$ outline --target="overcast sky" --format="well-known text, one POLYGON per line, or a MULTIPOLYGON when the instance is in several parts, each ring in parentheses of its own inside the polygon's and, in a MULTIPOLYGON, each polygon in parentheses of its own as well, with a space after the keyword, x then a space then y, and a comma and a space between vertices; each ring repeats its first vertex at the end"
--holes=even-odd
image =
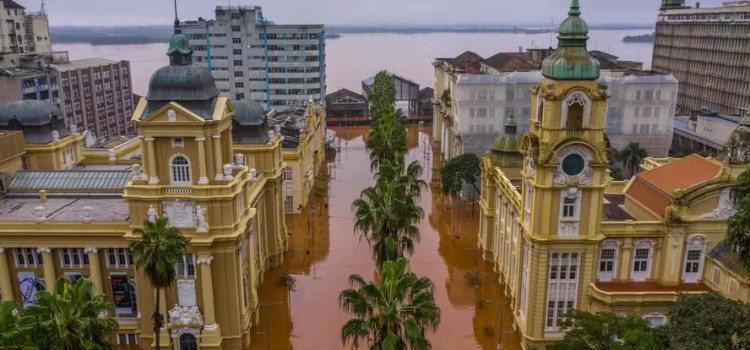
MULTIPOLYGON (((181 19, 193 20, 199 17, 212 18, 215 5, 260 5, 266 18, 281 24, 316 23, 342 25, 412 24, 428 25, 441 24, 526 24, 549 23, 553 20, 557 23, 565 17, 566 8, 570 5, 570 0, 230 0, 177 0, 181 19)), ((52 26, 67 25, 127 25, 168 24, 172 22, 172 0, 47 0, 47 8, 52 26)), ((584 17, 590 24, 652 24, 661 0, 581 0, 584 17)), ((31 10, 38 11, 41 0, 15 0, 31 10)), ((718 5, 726 0, 701 0, 703 7, 718 5)), ((695 0, 687 0, 688 4, 694 5, 695 0)))

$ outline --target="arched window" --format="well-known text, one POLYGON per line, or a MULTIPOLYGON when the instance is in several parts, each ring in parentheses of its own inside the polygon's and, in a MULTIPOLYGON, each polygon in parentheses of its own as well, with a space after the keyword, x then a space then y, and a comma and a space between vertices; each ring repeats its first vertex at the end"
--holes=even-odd
POLYGON ((580 130, 581 129, 588 126, 590 117, 591 105, 591 101, 586 94, 580 91, 575 91, 568 96, 563 102, 563 106, 562 125, 568 129, 580 130))
POLYGON ((185 156, 181 155, 177 155, 172 158, 170 166, 171 166, 171 185, 191 185, 190 162, 185 156))
POLYGON ((540 89, 537 96, 537 107, 536 122, 540 124, 544 123, 543 122, 544 108, 544 101, 542 97, 542 93, 540 89))
POLYGON ((179 338, 179 349, 182 350, 197 350, 197 340, 193 334, 189 333, 183 333, 179 338))
POLYGON ((611 282, 616 274, 618 254, 619 242, 614 240, 606 240, 601 243, 599 254, 599 260, 597 277, 600 282, 611 282))
POLYGON ((701 235, 696 235, 688 238, 685 253, 683 272, 683 281, 686 283, 697 283, 702 278, 703 264, 707 242, 705 237, 701 235))

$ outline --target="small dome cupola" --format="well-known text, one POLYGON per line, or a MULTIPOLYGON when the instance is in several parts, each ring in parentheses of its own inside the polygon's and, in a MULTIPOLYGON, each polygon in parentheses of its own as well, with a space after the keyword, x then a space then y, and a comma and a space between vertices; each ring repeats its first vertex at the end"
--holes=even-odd
POLYGON ((188 35, 179 33, 177 33, 172 36, 167 54, 170 58, 170 65, 177 66, 192 65, 192 55, 193 51, 190 47, 188 35))
POLYGON ((500 167, 518 167, 523 165, 523 156, 520 152, 520 148, 522 139, 521 135, 517 135, 517 124, 513 115, 510 115, 506 122, 503 134, 496 138, 493 144, 490 157, 493 164, 500 167))
POLYGON ((559 27, 558 47, 554 53, 545 59, 542 63, 542 73, 544 77, 556 80, 595 80, 599 78, 600 72, 600 62, 588 53, 587 44, 589 28, 586 22, 580 17, 581 13, 579 5, 579 0, 572 0, 571 6, 568 13, 569 17, 562 22, 559 27))

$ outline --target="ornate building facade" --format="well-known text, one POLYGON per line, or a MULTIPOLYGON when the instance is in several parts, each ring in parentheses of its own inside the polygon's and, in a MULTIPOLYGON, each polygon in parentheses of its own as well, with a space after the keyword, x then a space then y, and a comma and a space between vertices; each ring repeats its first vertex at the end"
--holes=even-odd
POLYGON ((112 342, 123 348, 151 349, 154 342, 150 316, 158 296, 167 324, 161 335, 162 348, 183 349, 247 349, 252 329, 259 321, 258 287, 263 281, 263 272, 282 261, 287 239, 282 193, 283 180, 282 137, 265 123, 252 123, 245 102, 234 103, 220 96, 210 72, 193 64, 187 36, 176 34, 169 45, 170 65, 159 69, 152 78, 148 95, 139 102, 132 117, 137 129, 140 145, 140 164, 132 164, 134 151, 120 152, 129 157, 120 161, 118 152, 109 152, 110 160, 95 159, 90 167, 44 172, 20 170, 10 182, 8 195, 0 200, 0 292, 4 300, 14 300, 24 307, 34 302, 34 294, 64 276, 71 279, 88 278, 93 282, 95 292, 111 296, 120 328, 112 342), (177 280, 173 286, 157 295, 146 276, 135 269, 133 255, 128 249, 128 243, 139 238, 133 231, 143 226, 142 222, 164 216, 188 239, 186 256, 176 264, 177 280))
MULTIPOLYGON (((621 315, 634 314, 644 316, 653 326, 667 322, 666 310, 679 292, 698 293, 715 290, 731 298, 748 301, 748 275, 736 266, 737 256, 724 245, 726 218, 733 212, 728 200, 729 188, 749 165, 736 156, 719 161, 694 155, 683 159, 647 159, 643 171, 628 181, 614 182, 608 175, 609 141, 605 133, 608 90, 599 84, 600 64, 586 50, 588 27, 581 18, 578 0, 573 0, 568 19, 561 23, 558 48, 542 65, 543 81, 532 89, 530 129, 516 148, 516 157, 510 157, 515 141, 498 140, 490 153, 482 159, 480 243, 486 259, 493 261, 513 310, 514 325, 521 335, 524 346, 545 346, 563 337, 562 323, 568 310, 577 309, 594 312, 607 311, 621 315)), ((747 142, 746 128, 737 131, 736 149, 747 142)))

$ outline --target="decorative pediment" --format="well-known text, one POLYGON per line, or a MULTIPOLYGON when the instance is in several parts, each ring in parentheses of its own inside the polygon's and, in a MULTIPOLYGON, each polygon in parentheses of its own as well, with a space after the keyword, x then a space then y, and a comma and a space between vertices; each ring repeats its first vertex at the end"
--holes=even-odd
POLYGON ((717 207, 712 211, 702 215, 700 218, 703 219, 724 219, 728 218, 736 213, 736 210, 733 205, 731 198, 731 188, 727 187, 721 193, 719 197, 719 201, 717 207))
POLYGON ((175 123, 204 124, 205 120, 188 109, 175 102, 169 102, 141 120, 143 122, 151 123, 155 122, 164 123, 175 123))

